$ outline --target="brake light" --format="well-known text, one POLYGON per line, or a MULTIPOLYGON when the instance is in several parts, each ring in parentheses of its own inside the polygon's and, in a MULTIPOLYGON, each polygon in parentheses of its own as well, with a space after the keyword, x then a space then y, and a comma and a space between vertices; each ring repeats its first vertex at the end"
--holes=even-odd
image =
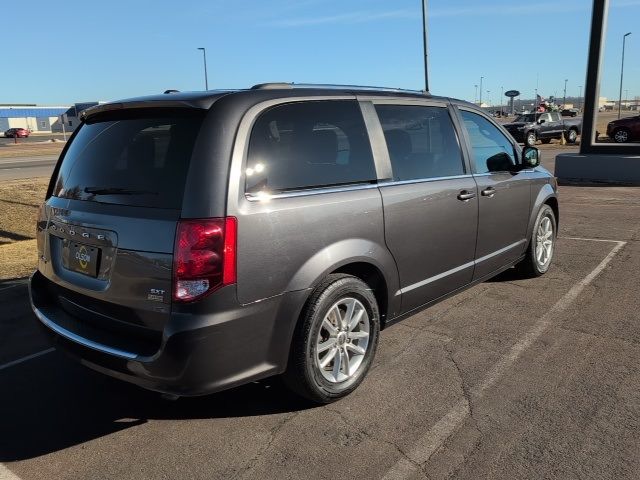
POLYGON ((182 220, 178 223, 175 241, 174 254, 174 271, 173 300, 178 301, 192 301, 219 288, 236 282, 236 265, 237 221, 235 217, 189 220, 182 220))

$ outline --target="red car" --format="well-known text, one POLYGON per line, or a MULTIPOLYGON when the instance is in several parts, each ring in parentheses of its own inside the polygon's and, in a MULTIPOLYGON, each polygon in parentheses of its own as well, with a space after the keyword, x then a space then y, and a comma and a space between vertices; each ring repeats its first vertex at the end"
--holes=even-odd
POLYGON ((31 132, 27 129, 23 128, 12 128, 5 131, 4 134, 5 137, 10 137, 14 138, 16 137, 21 138, 25 138, 29 136, 31 132))
POLYGON ((632 141, 640 141, 640 114, 638 116, 623 118, 609 122, 607 126, 607 136, 617 143, 624 143, 632 141))

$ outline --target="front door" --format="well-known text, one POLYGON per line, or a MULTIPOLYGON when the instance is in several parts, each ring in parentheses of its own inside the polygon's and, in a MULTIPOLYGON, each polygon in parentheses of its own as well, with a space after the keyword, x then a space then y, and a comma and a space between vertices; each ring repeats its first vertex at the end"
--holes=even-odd
POLYGON ((482 278, 519 258, 524 252, 530 205, 531 187, 528 170, 517 172, 512 168, 517 163, 514 145, 491 120, 480 114, 468 110, 460 109, 461 115, 471 151, 473 173, 477 183, 479 192, 478 200, 479 214, 474 279, 482 278))
POLYGON ((478 195, 475 181, 466 167, 448 106, 444 104, 406 105, 389 102, 375 105, 384 133, 393 172, 393 181, 380 185, 384 210, 386 244, 397 262, 401 289, 395 294, 402 296, 402 312, 408 312, 469 283, 472 279, 478 212, 478 195))

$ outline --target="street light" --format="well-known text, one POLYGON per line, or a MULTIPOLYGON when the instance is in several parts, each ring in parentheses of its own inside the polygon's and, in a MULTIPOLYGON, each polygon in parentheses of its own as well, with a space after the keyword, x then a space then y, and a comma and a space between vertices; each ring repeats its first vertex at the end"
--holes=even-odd
POLYGON ((480 88, 479 103, 479 107, 482 108, 482 88, 483 76, 481 76, 480 81, 480 88))
POLYGON ((563 106, 561 107, 565 108, 566 102, 566 91, 568 79, 565 79, 564 82, 564 87, 563 102, 563 106))
POLYGON ((429 92, 428 69, 428 32, 427 26, 428 20, 428 0, 422 0, 422 9, 423 31, 423 42, 424 64, 425 88, 425 92, 429 92))
POLYGON ((198 47, 198 50, 202 50, 203 52, 204 67, 205 83, 205 89, 208 90, 208 77, 207 72, 206 53, 206 49, 203 47, 198 47))
POLYGON ((475 87, 474 100, 474 104, 477 103, 478 93, 478 85, 476 84, 473 86, 475 87))
POLYGON ((621 63, 621 71, 620 88, 619 95, 618 114, 618 118, 620 118, 621 114, 621 105, 622 95, 623 79, 624 67, 625 49, 626 37, 630 35, 633 32, 629 32, 623 35, 622 60, 621 63))

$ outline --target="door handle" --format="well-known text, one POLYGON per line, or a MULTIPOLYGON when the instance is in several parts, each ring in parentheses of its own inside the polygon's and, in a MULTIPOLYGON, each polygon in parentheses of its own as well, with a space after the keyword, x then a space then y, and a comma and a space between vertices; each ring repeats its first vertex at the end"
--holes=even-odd
POLYGON ((473 192, 470 192, 466 190, 462 190, 458 195, 457 198, 462 201, 467 201, 473 198, 477 195, 473 192))
POLYGON ((493 197, 494 196, 496 192, 495 188, 491 187, 489 187, 481 191, 482 196, 491 197, 493 197))

